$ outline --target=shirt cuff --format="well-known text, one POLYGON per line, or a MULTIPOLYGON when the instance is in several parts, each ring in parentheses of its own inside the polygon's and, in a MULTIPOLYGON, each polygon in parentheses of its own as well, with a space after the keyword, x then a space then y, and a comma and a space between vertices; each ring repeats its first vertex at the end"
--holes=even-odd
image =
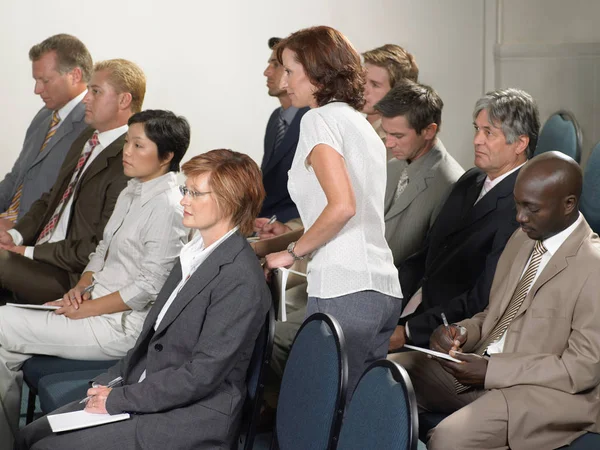
POLYGON ((26 246, 24 252, 24 256, 30 259, 34 259, 34 247, 32 246, 26 246))
POLYGON ((144 310, 151 301, 155 300, 156 295, 152 295, 140 288, 134 283, 131 283, 119 289, 119 293, 124 303, 131 309, 135 311, 140 311, 144 310))
POLYGON ((10 229, 6 231, 12 236, 15 245, 19 246, 23 244, 23 238, 20 232, 14 229, 10 229))

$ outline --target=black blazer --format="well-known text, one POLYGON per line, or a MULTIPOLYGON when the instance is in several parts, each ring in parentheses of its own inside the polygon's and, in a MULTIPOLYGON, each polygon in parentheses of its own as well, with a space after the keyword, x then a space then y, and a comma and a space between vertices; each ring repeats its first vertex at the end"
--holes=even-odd
POLYGON ((279 107, 271 115, 268 122, 264 142, 264 154, 261 167, 266 195, 259 217, 270 217, 275 214, 280 222, 285 222, 300 217, 296 206, 290 197, 287 186, 288 180, 288 171, 290 170, 298 142, 301 118, 310 108, 303 108, 299 109, 287 130, 283 140, 277 151, 273 150, 279 107))
POLYGON ((468 318, 485 309, 488 303, 490 290, 498 260, 509 238, 518 227, 513 191, 518 171, 514 172, 489 191, 478 203, 474 205, 487 175, 476 167, 466 172, 456 183, 430 231, 422 249, 403 262, 399 267, 399 274, 405 305, 418 288, 422 287, 422 303, 411 317, 401 319, 400 325, 408 322, 412 342, 420 346, 428 346, 431 333, 442 321, 440 315, 443 311, 451 323, 468 318))
POLYGON ((234 448, 241 417, 241 411, 246 391, 246 374, 256 339, 272 300, 259 261, 244 237, 237 232, 224 241, 202 264, 194 273, 175 298, 156 330, 154 325, 160 312, 181 279, 181 264, 177 263, 164 285, 146 319, 140 335, 135 345, 120 362, 95 380, 103 384, 118 376, 123 376, 124 386, 113 389, 107 399, 106 408, 110 414, 125 412, 135 413, 129 425, 136 438, 137 448, 163 450, 234 448), (147 378, 141 383, 137 382, 145 369, 147 378))

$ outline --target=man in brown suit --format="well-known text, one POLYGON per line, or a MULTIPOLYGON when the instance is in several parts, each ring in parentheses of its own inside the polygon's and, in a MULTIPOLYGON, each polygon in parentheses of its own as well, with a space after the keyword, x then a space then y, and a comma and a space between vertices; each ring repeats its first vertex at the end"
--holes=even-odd
POLYGON ((430 432, 428 449, 502 449, 555 448, 568 444, 587 431, 599 432, 600 396, 600 301, 600 242, 578 210, 582 181, 581 169, 571 158, 556 152, 548 152, 532 159, 519 173, 514 190, 519 228, 509 240, 497 266, 488 306, 483 312, 447 328, 442 325, 433 332, 430 344, 432 349, 448 353, 463 362, 456 363, 440 359, 428 359, 423 353, 407 352, 401 360, 411 375, 420 409, 424 411, 452 413, 430 432))
POLYGON ((42 195, 13 229, 0 232, 0 287, 13 293, 17 302, 40 304, 62 297, 77 281, 88 260, 101 238, 105 224, 111 215, 118 196, 127 183, 122 164, 122 152, 129 116, 141 110, 145 92, 145 76, 138 66, 126 60, 116 59, 97 63, 84 100, 86 106, 85 121, 89 126, 75 141, 65 159, 56 181, 50 191, 42 195))

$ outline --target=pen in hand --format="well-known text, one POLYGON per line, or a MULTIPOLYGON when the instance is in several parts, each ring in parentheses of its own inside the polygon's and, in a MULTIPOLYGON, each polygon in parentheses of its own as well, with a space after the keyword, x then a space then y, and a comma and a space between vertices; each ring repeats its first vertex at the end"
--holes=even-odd
MULTIPOLYGON (((277 217, 276 215, 272 215, 266 224, 263 225, 263 227, 266 225, 270 225, 274 223, 277 219, 277 217)), ((254 232, 251 236, 252 237, 258 237, 259 233, 258 232, 254 232)))
MULTIPOLYGON (((108 383, 106 387, 111 388, 117 385, 123 381, 123 377, 119 376, 108 383)), ((79 402, 79 404, 83 403, 87 403, 88 400, 91 399, 92 396, 91 395, 86 397, 79 402)), ((97 386, 93 385, 93 387, 99 387, 97 386)))
POLYGON ((451 335, 449 327, 449 324, 447 320, 446 316, 442 311, 441 316, 442 320, 445 328, 448 335, 448 336, 452 336, 451 335))

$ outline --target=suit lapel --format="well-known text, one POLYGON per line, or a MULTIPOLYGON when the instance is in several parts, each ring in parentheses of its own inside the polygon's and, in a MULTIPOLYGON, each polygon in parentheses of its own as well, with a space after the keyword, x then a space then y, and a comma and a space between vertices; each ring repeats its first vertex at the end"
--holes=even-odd
MULTIPOLYGON (((411 165, 408 166, 409 178, 408 184, 396 202, 393 202, 389 210, 385 215, 385 221, 399 214, 407 208, 420 193, 427 189, 427 179, 432 178, 434 175, 432 168, 436 163, 440 161, 442 155, 436 143, 424 157, 422 161, 418 160, 412 164, 418 164, 420 161, 420 166, 415 169, 411 169, 411 165)), ((387 186, 390 190, 388 193, 394 197, 397 186, 387 186)))
POLYGON ((527 237, 523 231, 519 230, 518 233, 521 233, 523 243, 520 245, 517 253, 512 261, 510 272, 505 284, 504 292, 501 297, 500 315, 504 313, 513 296, 524 271, 527 263, 532 253, 535 242, 527 237))
POLYGON ((155 332, 155 336, 160 335, 179 315, 185 308, 218 274, 222 265, 230 263, 241 250, 245 244, 245 239, 240 234, 236 232, 219 245, 197 269, 179 292, 167 311, 155 332))
MULTIPOLYGON (((84 104, 80 102, 63 121, 52 138, 51 138, 43 152, 39 152, 32 165, 32 166, 36 165, 45 159, 50 153, 53 147, 57 145, 63 137, 72 132, 75 122, 80 122, 83 118, 85 108, 84 104)), ((39 146, 40 150, 49 128, 50 122, 52 115, 50 115, 43 138, 39 146)))
POLYGON ((116 157, 119 157, 124 145, 125 134, 123 134, 110 144, 107 148, 103 149, 100 153, 94 160, 83 174, 80 183, 78 183, 77 191, 79 191, 83 185, 87 184, 96 175, 106 168, 109 164, 110 160, 116 157))
POLYGON ((267 173, 274 168, 283 157, 289 153, 291 149, 296 147, 298 140, 299 130, 301 118, 308 109, 309 108, 303 108, 298 110, 286 132, 281 144, 277 149, 273 149, 270 158, 266 163, 264 168, 263 173, 267 173))
POLYGON ((568 265, 568 258, 575 256, 586 237, 592 232, 588 225, 584 219, 566 240, 559 248, 542 271, 534 283, 517 314, 517 317, 524 313, 530 305, 533 298, 541 287, 562 272, 568 265))
POLYGON ((267 124, 264 142, 264 152, 263 159, 261 165, 261 169, 264 174, 271 158, 272 157, 275 137, 275 127, 276 121, 278 114, 279 108, 276 108, 271 115, 267 124))

